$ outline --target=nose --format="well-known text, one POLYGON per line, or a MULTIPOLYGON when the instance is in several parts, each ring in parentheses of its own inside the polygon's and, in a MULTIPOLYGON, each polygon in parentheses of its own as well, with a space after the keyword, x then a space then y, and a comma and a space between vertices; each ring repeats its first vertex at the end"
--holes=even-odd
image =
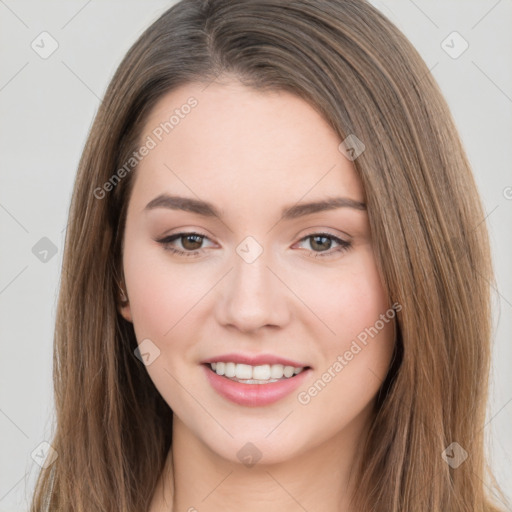
POLYGON ((290 299, 292 295, 287 286, 286 280, 279 276, 279 272, 271 267, 264 251, 256 260, 249 262, 245 260, 236 253, 233 258, 233 268, 223 280, 219 293, 220 297, 216 305, 216 314, 218 322, 225 327, 230 326, 235 327, 242 332, 253 332, 265 326, 284 327, 290 320, 290 299))

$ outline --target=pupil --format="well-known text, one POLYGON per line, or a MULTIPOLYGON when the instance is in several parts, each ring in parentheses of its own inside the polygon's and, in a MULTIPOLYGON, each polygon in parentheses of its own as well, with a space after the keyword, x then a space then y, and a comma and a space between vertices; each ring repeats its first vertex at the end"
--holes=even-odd
POLYGON ((315 245, 320 249, 329 249, 330 244, 331 240, 328 238, 324 236, 314 236, 312 240, 313 240, 312 244, 311 244, 314 250, 315 249, 315 245), (324 240, 323 245, 321 244, 323 243, 317 244, 316 241, 318 239, 320 239, 324 240))
POLYGON ((202 237, 199 235, 186 235, 181 237, 182 241, 183 247, 190 250, 194 250, 200 248, 202 241, 202 237), (194 239, 196 240, 191 242, 192 246, 192 247, 188 246, 188 242, 194 239))

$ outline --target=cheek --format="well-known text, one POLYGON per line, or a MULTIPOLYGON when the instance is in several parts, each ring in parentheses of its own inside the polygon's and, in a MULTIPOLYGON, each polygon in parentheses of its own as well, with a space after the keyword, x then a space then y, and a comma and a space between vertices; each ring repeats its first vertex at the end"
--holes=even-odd
POLYGON ((125 277, 129 294, 130 308, 135 331, 139 340, 147 337, 152 339, 161 336, 163 332, 171 327, 169 323, 172 319, 168 318, 168 311, 173 308, 168 299, 164 300, 163 291, 169 287, 161 273, 160 269, 148 256, 147 251, 142 248, 134 250, 127 244, 124 262, 125 277))
MULTIPOLYGON (((317 280, 316 285, 312 280, 309 284, 308 304, 314 312, 319 311, 318 315, 329 330, 324 329, 326 334, 323 338, 330 341, 329 346, 338 350, 367 329, 371 328, 390 307, 387 296, 376 267, 371 246, 360 250, 337 271, 324 279, 317 280)), ((380 330, 385 330, 379 321, 380 330)))
POLYGON ((187 313, 191 308, 207 290, 208 276, 203 276, 199 271, 190 272, 192 266, 184 265, 184 269, 177 269, 169 264, 167 256, 162 249, 153 247, 146 247, 142 244, 138 244, 137 248, 131 247, 127 240, 124 262, 124 272, 129 293, 131 314, 135 331, 138 339, 147 337, 157 340, 164 340, 165 336, 170 337, 173 329, 187 320, 187 313))
POLYGON ((328 415, 339 416, 353 417, 360 409, 368 404, 378 390, 387 373, 393 352, 395 337, 395 312, 388 302, 387 295, 380 279, 371 249, 359 253, 357 259, 341 271, 335 280, 329 280, 328 284, 311 296, 311 309, 322 312, 321 319, 331 332, 327 331, 324 325, 318 324, 324 335, 315 337, 323 341, 318 344, 321 354, 315 377, 322 382, 311 383, 316 389, 311 389, 312 407, 328 415), (339 409, 329 407, 334 402, 343 406, 339 409))
POLYGON ((170 325, 165 326, 165 319, 167 315, 168 303, 162 299, 161 291, 163 282, 158 267, 148 260, 148 251, 143 244, 137 244, 128 229, 125 236, 125 244, 123 258, 123 264, 124 276, 128 292, 130 313, 136 338, 139 344, 148 339, 155 344, 159 351, 158 356, 155 348, 151 345, 151 354, 154 359, 146 368, 153 382, 160 391, 160 384, 166 381, 162 363, 162 345, 161 341, 164 330, 168 330, 170 325))
MULTIPOLYGON (((336 307, 322 309, 326 313, 325 322, 337 334, 323 339, 331 339, 323 346, 325 359, 318 371, 321 381, 312 392, 314 396, 314 408, 319 411, 325 411, 339 422, 341 417, 347 420, 354 416, 371 401, 380 387, 389 369, 395 341, 395 312, 389 303, 371 252, 367 251, 349 270, 341 275, 339 280, 328 287, 329 292, 323 295, 323 300, 336 302, 336 307), (339 403, 340 409, 332 408, 332 403, 339 403)), ((318 303, 319 311, 322 304, 318 303)))

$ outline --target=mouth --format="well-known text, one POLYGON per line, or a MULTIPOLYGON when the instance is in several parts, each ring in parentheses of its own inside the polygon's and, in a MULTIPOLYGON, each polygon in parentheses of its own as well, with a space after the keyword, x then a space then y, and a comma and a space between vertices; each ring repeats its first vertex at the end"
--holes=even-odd
POLYGON ((266 364, 253 366, 248 364, 218 361, 218 362, 205 363, 208 368, 213 372, 232 381, 250 385, 267 384, 290 379, 311 367, 307 366, 303 367, 279 364, 266 364))
POLYGON ((280 400, 292 393, 307 377, 312 371, 311 366, 295 366, 279 364, 265 364, 253 366, 243 363, 236 363, 231 360, 202 363, 208 381, 211 386, 219 395, 235 404, 250 407, 259 407, 271 404, 280 400))

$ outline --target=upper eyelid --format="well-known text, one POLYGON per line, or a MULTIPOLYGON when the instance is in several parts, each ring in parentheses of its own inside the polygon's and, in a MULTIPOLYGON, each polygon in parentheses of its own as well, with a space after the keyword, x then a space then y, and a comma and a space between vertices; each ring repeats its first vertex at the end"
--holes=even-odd
MULTIPOLYGON (((329 236, 336 237, 342 239, 345 237, 345 241, 351 241, 354 237, 348 233, 339 229, 331 228, 324 228, 317 226, 318 227, 308 228, 312 230, 301 236, 300 239, 306 238, 313 235, 325 234, 329 236), (333 229, 342 234, 332 233, 328 231, 331 229, 333 229)), ((180 231, 173 233, 167 234, 158 238, 157 240, 161 240, 175 236, 180 235, 197 235, 202 237, 207 238, 211 241, 213 241, 211 237, 207 234, 203 232, 205 230, 200 229, 190 228, 188 231, 185 227, 185 230, 180 231)), ((300 230, 294 234, 292 238, 297 238, 299 233, 304 230, 300 230)))
MULTIPOLYGON (((172 241, 178 240, 182 237, 187 236, 197 236, 203 238, 201 239, 206 239, 213 243, 214 243, 209 236, 198 232, 192 231, 184 231, 182 232, 174 233, 155 239, 159 243, 172 243, 169 239, 174 238, 172 241)), ((201 250, 200 248, 196 250, 201 250)), ((188 251, 191 252, 193 251, 188 251)))
MULTIPOLYGON (((294 245, 315 236, 325 236, 333 239, 337 243, 352 243, 352 237, 346 233, 348 239, 344 241, 343 237, 330 233, 324 230, 318 230, 306 234, 300 237, 299 239, 294 245)), ((173 242, 180 239, 183 236, 192 235, 201 237, 202 239, 206 239, 213 243, 214 243, 208 235, 204 234, 194 231, 182 231, 177 233, 173 233, 160 238, 155 241, 164 244, 173 242), (167 240, 171 238, 174 238, 174 240, 167 240)), ((196 249, 196 251, 200 251, 206 248, 199 248, 201 249, 196 249)), ((191 253, 195 251, 193 251, 185 251, 191 253)))

